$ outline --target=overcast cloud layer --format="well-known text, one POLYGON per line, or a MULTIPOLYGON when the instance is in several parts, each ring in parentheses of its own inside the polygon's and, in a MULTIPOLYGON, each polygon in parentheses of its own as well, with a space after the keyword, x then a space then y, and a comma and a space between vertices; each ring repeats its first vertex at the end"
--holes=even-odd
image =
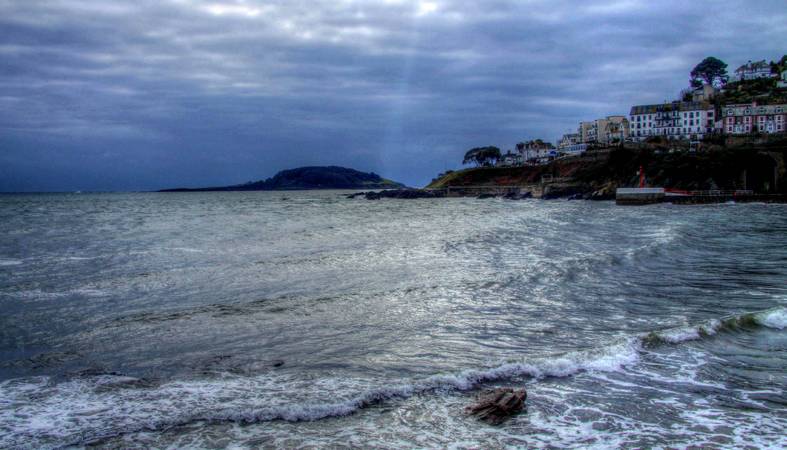
POLYGON ((519 141, 538 137, 554 141, 562 133, 576 129, 577 122, 611 114, 627 114, 631 105, 672 99, 687 83, 689 70, 705 56, 714 55, 729 63, 731 70, 750 59, 776 60, 787 51, 787 4, 783 1, 506 1, 331 0, 301 1, 162 0, 150 1, 60 0, 0 0, 0 191, 47 190, 145 190, 179 186, 223 185, 265 178, 282 169, 306 165, 342 165, 373 172, 412 185, 423 185, 444 168, 457 168, 466 149, 484 144, 510 148, 519 141))

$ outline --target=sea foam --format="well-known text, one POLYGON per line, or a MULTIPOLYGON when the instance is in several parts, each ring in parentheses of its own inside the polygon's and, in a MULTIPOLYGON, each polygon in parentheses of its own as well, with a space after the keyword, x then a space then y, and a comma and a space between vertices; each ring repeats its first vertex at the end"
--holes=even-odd
POLYGON ((115 436, 147 430, 161 430, 200 421, 252 423, 280 420, 295 422, 345 416, 376 403, 432 392, 463 391, 479 388, 483 384, 523 377, 536 378, 572 376, 582 371, 615 371, 638 361, 637 340, 631 340, 597 350, 570 353, 555 357, 518 362, 509 362, 483 369, 471 369, 451 374, 439 374, 419 380, 390 384, 383 381, 371 383, 367 380, 328 379, 307 383, 282 376, 267 374, 254 377, 225 377, 209 380, 177 381, 151 387, 130 377, 105 375, 79 378, 57 384, 47 377, 24 380, 11 380, 0 384, 0 447, 14 447, 33 442, 33 447, 50 447, 63 445, 80 445, 115 436), (291 396, 281 395, 282 392, 297 393, 291 396))
POLYGON ((12 380, 0 383, 0 447, 58 447, 64 445, 82 445, 102 439, 141 431, 162 430, 201 421, 251 423, 279 420, 299 422, 349 415, 376 403, 430 393, 472 390, 494 382, 528 380, 532 383, 551 377, 571 377, 583 372, 620 372, 637 365, 643 355, 643 344, 676 344, 709 336, 737 326, 748 326, 753 322, 769 328, 783 329, 787 324, 787 309, 776 308, 767 311, 706 322, 699 326, 677 328, 631 338, 600 348, 520 361, 505 361, 493 366, 392 383, 388 380, 367 380, 328 377, 305 381, 290 375, 268 373, 250 377, 226 375, 212 379, 174 381, 162 384, 143 383, 131 377, 108 375, 81 377, 58 383, 47 377, 12 380))
POLYGON ((776 308, 756 314, 755 319, 758 323, 766 327, 782 330, 787 326, 787 308, 776 308))

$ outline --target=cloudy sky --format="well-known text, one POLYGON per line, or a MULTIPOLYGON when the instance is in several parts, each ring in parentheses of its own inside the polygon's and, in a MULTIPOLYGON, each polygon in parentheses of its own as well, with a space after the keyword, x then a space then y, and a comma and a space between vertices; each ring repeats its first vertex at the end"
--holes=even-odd
POLYGON ((784 0, 754 1, 621 0, 617 1, 505 0, 478 1, 418 0, 151 0, 0 0, 0 191, 145 190, 179 186, 224 185, 265 178, 282 169, 306 165, 342 165, 376 173, 418 187, 442 170, 458 167, 465 149, 492 144, 505 150, 521 140, 539 138, 553 140, 576 127, 578 121, 628 112, 630 105, 672 99, 687 83, 689 70, 708 54, 726 61, 732 70, 749 59, 777 59, 787 51, 787 5, 784 0))

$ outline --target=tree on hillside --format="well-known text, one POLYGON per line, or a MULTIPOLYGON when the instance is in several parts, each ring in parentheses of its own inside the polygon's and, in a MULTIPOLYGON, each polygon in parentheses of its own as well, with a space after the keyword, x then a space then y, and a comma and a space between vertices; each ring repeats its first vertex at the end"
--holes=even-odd
POLYGON ((479 166, 490 166, 497 162, 501 157, 501 153, 499 148, 492 146, 488 146, 484 147, 476 147, 466 152, 463 160, 463 164, 468 164, 473 163, 479 166))
POLYGON ((719 85, 723 86, 727 83, 728 77, 726 69, 727 68, 727 64, 717 58, 710 56, 701 61, 690 73, 690 82, 692 87, 699 87, 703 84, 715 85, 719 85))
POLYGON ((771 64, 772 73, 780 74, 783 71, 787 69, 787 55, 783 55, 779 61, 775 62, 772 61, 771 64))

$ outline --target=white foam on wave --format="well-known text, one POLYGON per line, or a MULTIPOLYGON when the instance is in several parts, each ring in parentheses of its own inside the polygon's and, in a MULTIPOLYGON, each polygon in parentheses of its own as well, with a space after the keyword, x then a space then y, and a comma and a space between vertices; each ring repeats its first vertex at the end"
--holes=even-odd
POLYGON ((484 383, 524 376, 539 378, 570 376, 582 371, 616 371, 639 360, 637 342, 633 340, 593 351, 572 353, 554 358, 545 358, 528 362, 510 362, 486 369, 468 370, 453 374, 436 375, 422 380, 393 384, 380 380, 333 379, 301 380, 282 375, 265 374, 255 377, 225 376, 219 379, 170 382, 156 387, 140 387, 133 378, 104 375, 55 383, 46 377, 0 383, 0 447, 15 447, 27 442, 38 448, 66 444, 80 445, 96 439, 145 430, 160 430, 197 421, 254 423, 275 420, 296 421, 312 421, 330 417, 346 416, 375 403, 391 399, 405 399, 421 393, 444 390, 452 391, 473 389, 484 383))
POLYGON ((671 330, 659 333, 659 336, 665 341, 674 344, 685 342, 698 339, 701 337, 698 328, 694 327, 686 328, 671 330))
POLYGON ((104 257, 103 255, 99 255, 95 256, 70 256, 62 258, 65 260, 72 261, 83 261, 96 259, 104 257))
POLYGON ((781 307, 759 313, 754 316, 756 321, 761 325, 767 327, 781 330, 787 327, 787 308, 781 307))
POLYGON ((716 334, 722 326, 722 322, 715 319, 698 326, 678 327, 654 333, 657 337, 664 341, 672 344, 676 344, 701 339, 703 335, 707 336, 716 334))
MULTIPOLYGON (((392 384, 389 380, 371 380, 340 378, 305 379, 286 374, 272 373, 249 377, 223 375, 217 379, 176 381, 152 387, 132 377, 106 375, 78 378, 56 384, 47 377, 13 380, 0 383, 0 448, 13 447, 47 448, 71 444, 80 445, 102 438, 144 431, 159 431, 200 421, 250 423, 278 420, 297 422, 349 415, 372 404, 391 399, 403 399, 435 391, 464 391, 477 388, 485 383, 528 377, 537 380, 552 377, 569 377, 582 372, 590 372, 596 380, 617 380, 616 372, 626 374, 625 383, 638 383, 641 377, 643 386, 655 381, 676 390, 686 384, 722 389, 724 385, 712 385, 698 379, 697 369, 705 362, 702 354, 692 358, 697 364, 681 363, 679 369, 668 376, 648 370, 638 363, 642 356, 641 338, 633 338, 615 344, 591 350, 529 360, 504 362, 488 368, 473 369, 392 384)), ((713 320, 699 326, 677 328, 657 333, 662 340, 673 343, 689 341, 721 331, 722 321, 713 320)), ((783 307, 746 316, 766 326, 781 329, 787 325, 787 315, 783 307)))
POLYGON ((0 259, 0 266, 14 266, 23 264, 23 261, 19 260, 9 259, 0 259))
MULTIPOLYGON (((643 337, 637 337, 596 349, 521 361, 506 361, 488 368, 467 370, 396 383, 380 379, 323 378, 306 380, 290 375, 272 373, 249 377, 224 375, 217 379, 177 381, 151 387, 133 378, 108 375, 80 378, 56 384, 46 377, 0 382, 0 447, 30 446, 35 447, 59 446, 65 443, 79 445, 97 439, 147 430, 162 430, 199 421, 251 423, 278 420, 297 422, 349 415, 372 404, 392 399, 404 399, 430 392, 471 390, 488 383, 525 377, 537 380, 552 377, 569 377, 582 372, 597 372, 597 379, 607 379, 605 373, 622 372, 634 377, 629 383, 641 376, 662 382, 664 386, 690 384, 720 389, 724 387, 699 382, 695 368, 681 364, 681 370, 667 378, 637 365, 642 356, 643 337)), ((673 343, 690 341, 720 332, 726 321, 712 320, 698 326, 674 328, 654 334, 663 341, 673 343)), ((771 328, 784 329, 787 324, 787 309, 776 309, 739 317, 753 317, 756 322, 771 328)))
POLYGON ((33 300, 43 300, 71 296, 97 297, 106 295, 108 292, 98 289, 81 288, 62 291, 46 291, 39 289, 25 290, 9 293, 18 298, 33 300))
POLYGON ((204 251, 200 249, 188 247, 166 247, 162 249, 164 250, 171 251, 176 251, 190 253, 204 253, 204 251))
POLYGON ((583 371, 598 371, 603 372, 620 370, 639 361, 639 343, 635 340, 629 340, 622 343, 605 347, 598 350, 575 352, 555 357, 537 359, 529 362, 508 362, 492 368, 477 370, 466 370, 456 374, 432 376, 419 386, 421 391, 432 389, 447 389, 465 390, 472 389, 486 382, 491 382, 525 376, 537 379, 549 377, 567 377, 583 371))
POLYGON ((641 239, 645 244, 626 249, 624 252, 625 257, 631 259, 651 254, 662 249, 666 246, 671 244, 680 237, 680 232, 674 227, 661 227, 641 234, 641 239))
MULTIPOLYGON (((778 307, 769 310, 727 318, 720 320, 714 319, 697 326, 679 327, 652 333, 650 333, 665 342, 673 344, 677 344, 699 339, 705 336, 711 336, 716 334, 727 324, 731 323, 736 324, 746 320, 753 319, 755 323, 765 327, 782 330, 787 328, 787 308, 783 307, 778 307)), ((647 339, 647 334, 642 338, 647 339)))

